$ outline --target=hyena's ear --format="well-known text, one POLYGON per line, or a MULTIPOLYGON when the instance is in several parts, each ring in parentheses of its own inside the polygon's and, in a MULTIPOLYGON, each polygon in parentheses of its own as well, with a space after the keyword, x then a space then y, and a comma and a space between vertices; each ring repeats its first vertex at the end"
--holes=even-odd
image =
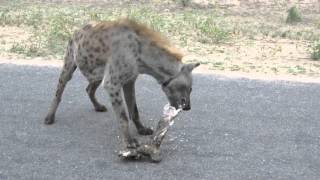
POLYGON ((181 71, 187 73, 191 73, 193 69, 199 66, 201 64, 199 63, 193 63, 189 64, 186 64, 182 67, 181 71))

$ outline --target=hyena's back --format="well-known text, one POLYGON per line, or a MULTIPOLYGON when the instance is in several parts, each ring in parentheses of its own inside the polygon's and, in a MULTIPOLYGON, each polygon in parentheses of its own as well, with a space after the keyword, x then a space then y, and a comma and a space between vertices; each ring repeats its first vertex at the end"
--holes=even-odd
MULTIPOLYGON (((76 64, 87 79, 91 82, 102 80, 104 76, 105 65, 108 64, 112 56, 124 56, 127 54, 131 54, 138 51, 138 36, 131 21, 120 21, 118 22, 103 22, 98 24, 92 23, 86 25, 76 32, 72 41, 71 50, 73 53, 73 59, 76 63, 76 64)), ((121 60, 122 58, 116 57, 117 61, 121 60)), ((125 62, 112 62, 115 63, 123 63, 125 62)))

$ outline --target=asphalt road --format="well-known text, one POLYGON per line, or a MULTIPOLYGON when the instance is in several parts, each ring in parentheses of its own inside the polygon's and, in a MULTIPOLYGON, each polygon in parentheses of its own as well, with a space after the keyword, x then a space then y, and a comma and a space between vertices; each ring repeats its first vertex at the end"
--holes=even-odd
MULTIPOLYGON (((104 113, 95 113, 85 91, 87 83, 78 71, 68 85, 56 116, 56 123, 50 126, 44 125, 43 120, 52 99, 60 70, 52 67, 37 67, 0 64, 0 180, 26 180, 113 179, 147 180, 154 179, 181 179, 185 180, 202 179, 237 179, 241 180, 248 179, 274 179, 307 180, 320 179, 320 84, 307 84, 287 82, 270 82, 242 79, 230 79, 219 76, 195 74, 192 98, 192 110, 181 114, 169 131, 162 147, 163 151, 163 161, 158 164, 150 163, 145 160, 140 162, 132 161, 123 161, 117 157, 117 151, 119 147, 118 132, 118 125, 110 112, 104 113)), ((138 104, 143 121, 150 126, 155 126, 158 120, 166 100, 160 88, 152 78, 142 75, 137 82, 137 92, 138 104)), ((101 102, 107 102, 103 88, 98 88, 98 97, 101 102)), ((136 134, 132 125, 132 132, 136 134)))

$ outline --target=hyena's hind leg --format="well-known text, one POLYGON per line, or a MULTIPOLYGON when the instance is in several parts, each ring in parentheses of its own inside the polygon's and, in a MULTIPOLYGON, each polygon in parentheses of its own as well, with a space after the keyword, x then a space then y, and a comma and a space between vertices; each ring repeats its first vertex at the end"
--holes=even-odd
POLYGON ((77 67, 73 59, 72 46, 72 41, 70 41, 68 47, 65 57, 64 62, 63 68, 60 75, 59 80, 54 98, 51 105, 48 113, 45 119, 45 124, 50 124, 54 123, 55 119, 55 114, 59 104, 61 100, 61 97, 63 93, 65 87, 67 83, 72 77, 73 72, 75 71, 77 67))
POLYGON ((107 111, 107 108, 103 105, 98 102, 96 98, 95 93, 100 84, 101 84, 102 80, 97 80, 99 81, 89 82, 89 84, 86 89, 87 92, 92 103, 94 107, 97 112, 103 112, 107 111))

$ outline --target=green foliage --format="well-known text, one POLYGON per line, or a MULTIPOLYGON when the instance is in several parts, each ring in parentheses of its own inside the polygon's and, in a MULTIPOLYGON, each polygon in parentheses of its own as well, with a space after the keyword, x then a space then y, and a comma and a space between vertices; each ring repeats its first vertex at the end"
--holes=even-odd
POLYGON ((205 20, 206 21, 198 22, 197 22, 196 26, 200 29, 201 33, 205 35, 206 38, 210 38, 208 39, 212 41, 210 42, 214 42, 219 43, 224 41, 228 39, 229 37, 229 32, 224 29, 220 25, 213 21, 212 17, 210 17, 205 20))
POLYGON ((302 20, 301 16, 298 10, 294 5, 293 7, 291 7, 288 11, 287 20, 286 18, 286 23, 291 24, 298 23, 296 22, 301 22, 302 20))
POLYGON ((42 32, 46 34, 44 34, 47 47, 48 48, 53 52, 56 53, 60 52, 64 50, 64 45, 67 40, 71 38, 71 36, 73 33, 73 28, 75 25, 74 19, 72 19, 72 16, 68 16, 68 14, 60 13, 52 16, 49 20, 47 25, 46 32, 42 32))

